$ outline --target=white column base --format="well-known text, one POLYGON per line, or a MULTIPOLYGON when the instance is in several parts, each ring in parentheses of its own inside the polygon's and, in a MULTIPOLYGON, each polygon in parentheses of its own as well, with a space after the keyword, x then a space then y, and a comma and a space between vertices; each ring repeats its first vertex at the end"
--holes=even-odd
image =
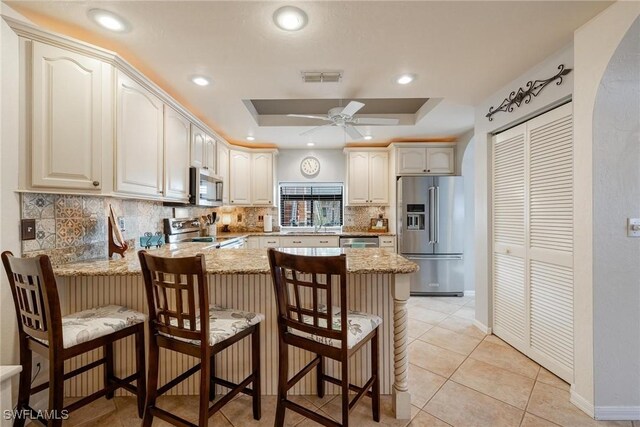
POLYGON ((410 287, 409 275, 404 274, 399 275, 395 275, 393 285, 391 290, 394 301, 394 380, 392 398, 392 407, 396 419, 411 419, 411 399, 408 384, 408 322, 407 301, 409 297, 410 287))
POLYGON ((392 408, 396 419, 411 419, 411 397, 409 391, 398 391, 395 389, 393 389, 392 396, 392 408))

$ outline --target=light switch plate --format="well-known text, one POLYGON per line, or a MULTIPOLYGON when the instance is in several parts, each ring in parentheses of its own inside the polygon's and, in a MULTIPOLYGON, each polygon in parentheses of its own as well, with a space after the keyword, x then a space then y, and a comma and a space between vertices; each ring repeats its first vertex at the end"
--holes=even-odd
POLYGON ((120 231, 126 231, 126 224, 125 217, 119 216, 121 217, 117 217, 118 226, 120 229, 120 231))
POLYGON ((35 219, 21 219, 21 240, 25 241, 28 240, 32 240, 36 239, 36 223, 35 219))
POLYGON ((628 218, 627 229, 627 236, 630 237, 640 237, 640 218, 628 218))

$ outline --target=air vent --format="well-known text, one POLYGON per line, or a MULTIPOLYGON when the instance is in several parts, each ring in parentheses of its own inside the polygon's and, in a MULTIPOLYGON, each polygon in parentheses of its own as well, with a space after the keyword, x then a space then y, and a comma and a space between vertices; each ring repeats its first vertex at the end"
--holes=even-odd
POLYGON ((342 77, 342 72, 338 71, 334 71, 316 72, 312 71, 308 72, 303 72, 301 73, 304 83, 336 83, 340 81, 342 77))

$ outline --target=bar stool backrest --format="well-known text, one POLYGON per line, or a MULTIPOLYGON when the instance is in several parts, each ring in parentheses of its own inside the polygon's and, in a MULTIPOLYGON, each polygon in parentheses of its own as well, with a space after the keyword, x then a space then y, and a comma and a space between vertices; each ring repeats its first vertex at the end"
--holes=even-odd
POLYGON ((273 284, 276 297, 280 333, 287 334, 290 328, 314 335, 315 341, 322 343, 331 339, 341 341, 341 347, 346 348, 347 344, 347 317, 346 258, 344 254, 337 256, 305 256, 284 253, 270 248, 268 254, 270 264, 273 284), (340 325, 334 323, 334 313, 336 308, 340 309, 340 325), (338 303, 338 307, 334 307, 334 303, 338 303))
POLYGON ((18 258, 8 251, 4 251, 1 256, 11 289, 18 321, 18 328, 21 340, 25 338, 25 334, 39 340, 47 340, 51 347, 62 346, 62 320, 59 297, 54 274, 49 257, 43 254, 33 258, 18 258))
POLYGON ((200 340, 202 345, 208 345, 209 327, 209 297, 204 255, 197 255, 192 257, 172 258, 166 258, 154 256, 143 250, 138 253, 145 284, 145 288, 149 310, 149 323, 152 329, 165 334, 190 340, 200 340), (198 319, 205 319, 201 323, 198 319))

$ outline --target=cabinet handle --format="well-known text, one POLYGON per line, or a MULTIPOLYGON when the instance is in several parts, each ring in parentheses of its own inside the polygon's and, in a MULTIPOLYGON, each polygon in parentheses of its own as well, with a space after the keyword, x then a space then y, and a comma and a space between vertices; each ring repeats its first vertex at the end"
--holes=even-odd
POLYGON ((203 166, 203 169, 208 170, 208 167, 207 166, 203 166))
POLYGON ((92 184, 94 187, 98 187, 100 184, 100 182, 98 181, 93 181, 92 184))
POLYGON ((303 242, 299 241, 293 241, 293 243, 297 244, 301 244, 303 242))
POLYGON ((319 241, 319 243, 328 243, 328 241, 319 241))

